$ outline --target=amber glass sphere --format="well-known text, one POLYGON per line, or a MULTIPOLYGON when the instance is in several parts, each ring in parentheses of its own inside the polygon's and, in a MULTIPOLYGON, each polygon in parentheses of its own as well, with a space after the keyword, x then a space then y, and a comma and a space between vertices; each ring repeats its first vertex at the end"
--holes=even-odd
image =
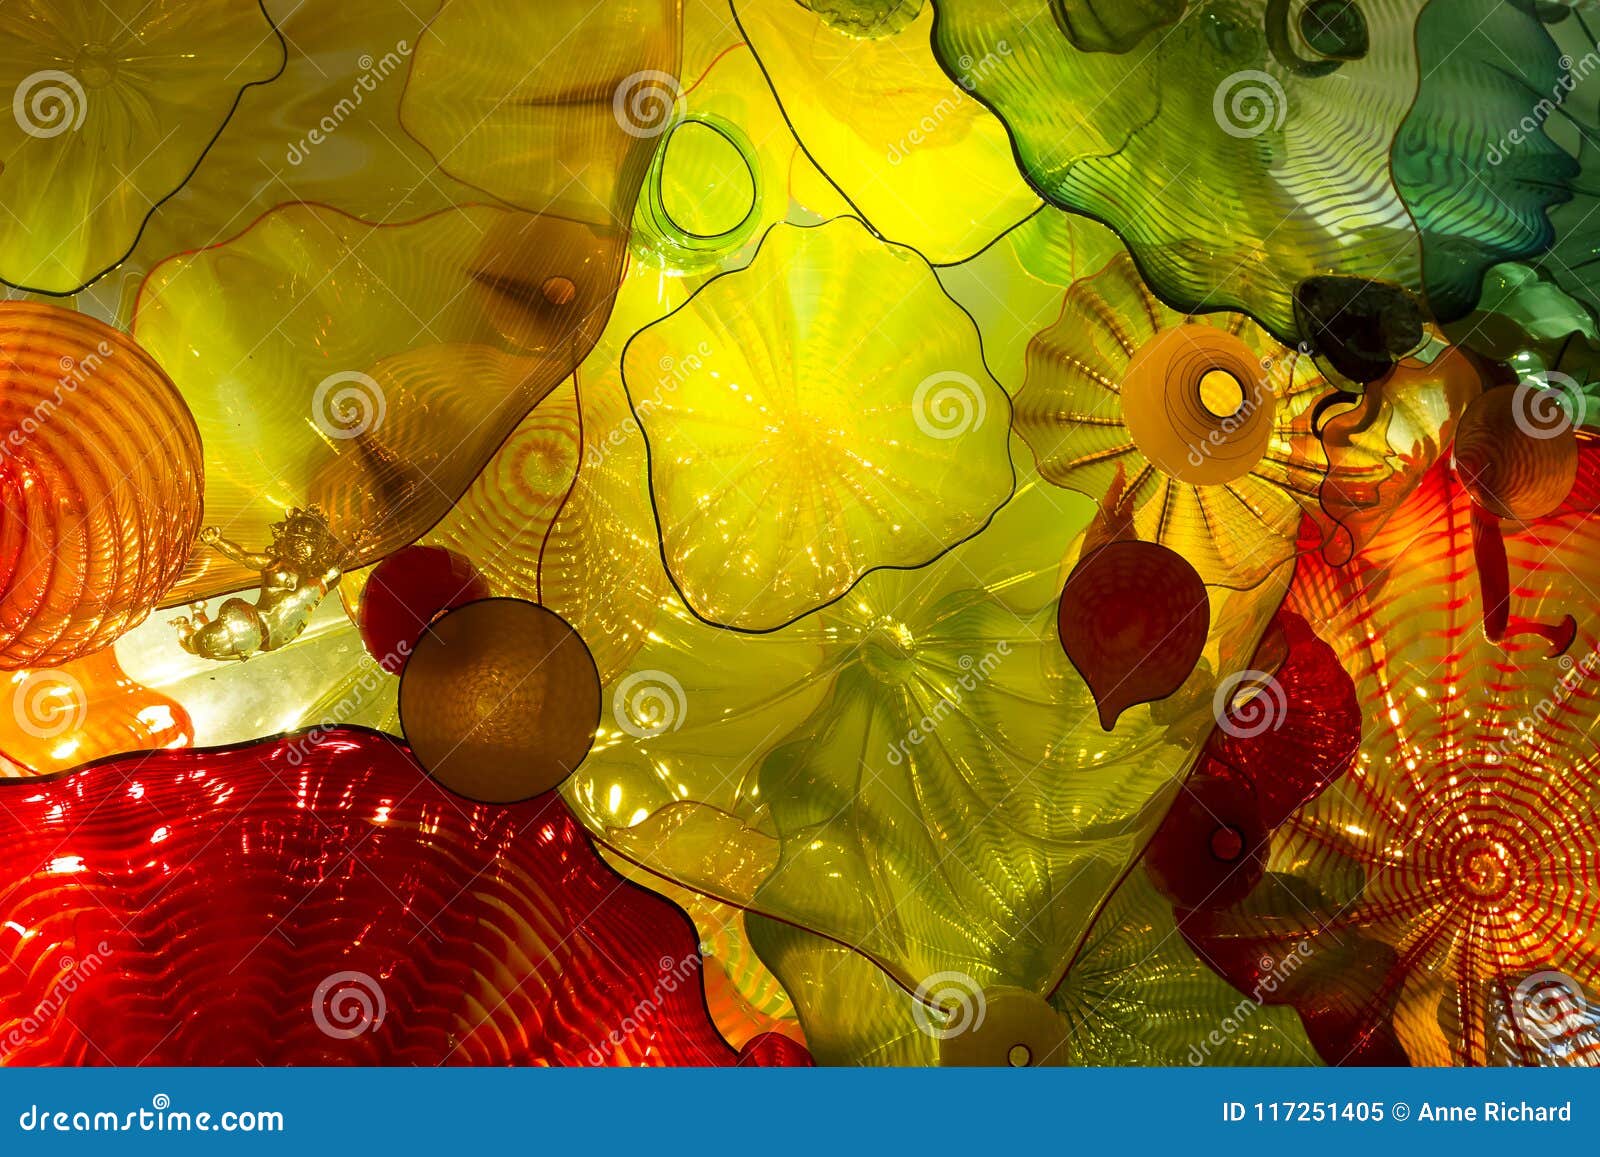
POLYGON ((493 804, 525 800, 557 786, 579 766, 593 743, 600 713, 600 681, 589 647, 565 620, 540 605, 517 599, 484 599, 454 609, 433 623, 420 638, 402 673, 398 707, 402 729, 417 759, 440 784, 469 799, 493 804))

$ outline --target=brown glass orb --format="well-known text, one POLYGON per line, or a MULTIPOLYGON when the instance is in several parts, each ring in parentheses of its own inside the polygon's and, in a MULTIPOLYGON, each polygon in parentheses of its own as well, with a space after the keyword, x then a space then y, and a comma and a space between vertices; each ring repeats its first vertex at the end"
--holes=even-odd
POLYGON ((495 597, 466 604, 435 620, 419 640, 403 669, 398 699, 401 728, 418 761, 439 783, 465 798, 485 803, 510 803, 528 799, 558 786, 579 766, 593 743, 601 712, 600 680, 593 657, 579 634, 561 617, 533 602, 495 597))

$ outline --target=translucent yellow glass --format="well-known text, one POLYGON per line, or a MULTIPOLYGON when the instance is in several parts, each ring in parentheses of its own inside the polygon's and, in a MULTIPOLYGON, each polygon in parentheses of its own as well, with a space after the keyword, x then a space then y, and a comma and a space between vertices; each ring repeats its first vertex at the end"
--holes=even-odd
MULTIPOLYGON (((173 377, 200 426, 207 457, 206 517, 236 542, 265 544, 283 509, 317 503, 328 511, 334 533, 359 547, 358 562, 369 562, 418 537, 439 519, 532 406, 569 375, 600 334, 618 278, 625 243, 618 233, 563 220, 486 207, 449 211, 403 225, 377 226, 319 206, 286 206, 224 245, 171 259, 154 271, 141 292, 133 330, 173 377)), ((211 552, 199 551, 170 601, 179 602, 240 587, 256 577, 211 552)))
MULTIPOLYGON (((1019 174, 1005 129, 970 91, 971 76, 951 78, 940 68, 928 45, 935 5, 925 4, 914 22, 893 35, 870 39, 852 37, 792 0, 737 0, 734 7, 742 28, 808 154, 866 220, 887 239, 914 248, 935 265, 967 259, 1038 207, 1040 202, 1019 174)), ((997 60, 965 61, 971 72, 998 67, 997 60)))
POLYGON ((93 3, 61 3, 56 0, 10 0, 0 8, 0 89, 11 98, 0 128, 0 280, 52 294, 71 294, 122 260, 131 251, 148 216, 187 180, 233 112, 243 89, 270 81, 285 65, 285 45, 260 5, 232 0, 97 0, 93 3))
POLYGON ((978 331, 915 252, 879 243, 852 217, 814 228, 779 227, 768 235, 749 270, 712 281, 678 312, 634 336, 622 360, 629 396, 649 446, 651 482, 668 569, 692 609, 707 620, 744 629, 771 629, 837 598, 872 568, 921 566, 980 529, 1011 492, 1007 398, 984 366, 978 331))

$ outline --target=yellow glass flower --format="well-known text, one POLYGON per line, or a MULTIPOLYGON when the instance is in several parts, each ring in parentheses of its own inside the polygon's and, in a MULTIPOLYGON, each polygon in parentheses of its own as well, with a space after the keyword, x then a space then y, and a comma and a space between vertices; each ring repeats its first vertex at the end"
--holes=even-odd
POLYGON ((915 253, 879 243, 852 217, 814 228, 777 227, 747 271, 711 281, 687 306, 635 336, 623 357, 624 378, 649 446, 651 482, 668 569, 692 610, 709 621, 746 630, 771 630, 841 596, 864 574, 879 567, 920 567, 981 528, 1012 490, 1005 394, 987 373, 976 328, 915 253))
POLYGON ((38 0, 10 0, 0 8, 0 95, 11 103, 0 123, 0 279, 35 292, 72 295, 122 260, 134 246, 148 217, 186 182, 230 117, 246 88, 273 80, 285 65, 285 46, 262 6, 230 0, 102 0, 85 4, 38 0))
POLYGON ((863 39, 849 33, 848 24, 789 0, 738 0, 734 7, 741 28, 810 157, 876 231, 890 241, 913 247, 934 265, 965 261, 1040 206, 1039 200, 1018 172, 1005 128, 972 93, 976 79, 1001 66, 1003 52, 982 60, 962 59, 962 74, 953 79, 942 71, 928 44, 935 6, 901 5, 897 17, 916 17, 896 34, 863 39))

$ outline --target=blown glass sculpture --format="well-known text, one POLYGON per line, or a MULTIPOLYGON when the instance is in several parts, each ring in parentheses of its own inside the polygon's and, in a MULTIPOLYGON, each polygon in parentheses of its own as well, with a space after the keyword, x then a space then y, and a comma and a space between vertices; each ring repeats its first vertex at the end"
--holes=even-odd
POLYGON ((199 435, 183 398, 148 352, 121 333, 74 311, 38 303, 0 303, 0 425, 5 431, 0 464, 0 668, 36 667, 62 663, 102 648, 143 619, 177 583, 199 527, 203 470, 199 435))
POLYGON ((1600 19, 1583 0, 0 0, 0 399, 0 939, 0 1064, 942 1065, 1591 1065, 1600 1060, 1596 739, 1600 496, 1600 19))

